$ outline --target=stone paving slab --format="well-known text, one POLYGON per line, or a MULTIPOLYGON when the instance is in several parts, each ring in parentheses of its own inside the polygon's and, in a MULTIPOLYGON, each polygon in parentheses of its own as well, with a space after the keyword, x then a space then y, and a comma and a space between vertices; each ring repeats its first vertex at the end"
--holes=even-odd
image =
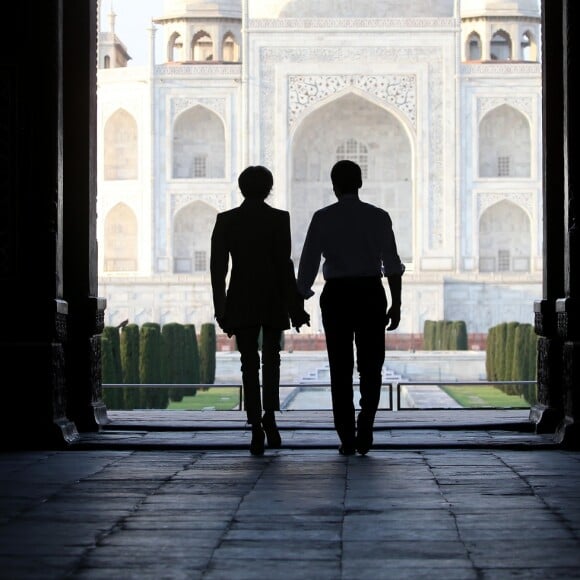
MULTIPOLYGON (((173 449, 170 437, 186 437, 186 430, 161 431, 167 437, 148 448, 112 445, 109 439, 104 447, 0 453, 0 578, 8 580, 112 579, 166 580, 350 580, 413 579, 478 580, 580 578, 580 452, 561 449, 525 432, 512 430, 515 417, 502 417, 507 429, 480 430, 482 419, 472 416, 473 424, 413 430, 435 441, 421 441, 420 437, 406 437, 404 446, 374 448, 366 457, 338 455, 332 428, 319 416, 321 428, 309 430, 309 446, 288 445, 255 458, 247 450, 249 440, 235 422, 220 432, 228 449, 201 445, 193 449, 173 449), (528 445, 512 448, 501 443, 502 438, 529 436, 528 445), (443 434, 459 434, 454 447, 441 443, 443 434), (459 445, 478 434, 485 446, 459 445)), ((283 434, 303 438, 296 415, 283 434)), ((405 430, 391 420, 386 430, 405 430)), ((498 426, 499 418, 487 417, 488 425, 498 426)), ((192 417, 186 423, 193 428, 197 419, 192 417)))

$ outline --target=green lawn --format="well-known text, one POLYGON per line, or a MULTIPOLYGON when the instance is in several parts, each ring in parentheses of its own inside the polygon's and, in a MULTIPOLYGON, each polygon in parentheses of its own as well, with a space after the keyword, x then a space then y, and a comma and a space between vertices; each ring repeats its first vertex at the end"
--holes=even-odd
POLYGON ((522 408, 529 408, 530 404, 522 397, 517 395, 509 395, 493 386, 464 385, 466 386, 441 386, 442 390, 444 391, 461 405, 466 408, 492 407, 503 408, 511 408, 515 407, 522 408))
POLYGON ((171 401, 166 409, 173 410, 201 410, 205 409, 226 410, 238 409, 240 396, 238 388, 233 387, 231 388, 210 388, 206 391, 198 390, 196 396, 185 396, 182 401, 178 402, 171 401))

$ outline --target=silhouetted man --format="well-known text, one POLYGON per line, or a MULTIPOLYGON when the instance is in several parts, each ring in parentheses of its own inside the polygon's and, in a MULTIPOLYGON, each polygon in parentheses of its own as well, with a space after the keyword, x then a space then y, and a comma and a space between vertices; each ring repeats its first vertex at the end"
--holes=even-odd
POLYGON ((250 451, 254 456, 264 453, 264 431, 270 448, 280 448, 281 439, 275 420, 275 411, 279 411, 280 354, 282 332, 292 324, 298 331, 301 325, 309 323, 309 316, 304 310, 304 300, 297 290, 294 265, 291 259, 291 237, 289 212, 270 207, 265 201, 273 186, 273 176, 267 168, 260 166, 249 166, 239 175, 238 184, 244 199, 239 207, 218 214, 212 234, 210 267, 214 309, 217 323, 228 336, 235 336, 240 356, 245 409, 248 423, 253 427, 250 451), (262 335, 262 399, 260 395, 260 363, 259 342, 260 331, 262 335), (232 262, 229 284, 226 292, 226 280, 230 257, 232 262))
POLYGON ((301 255, 297 281, 300 292, 306 300, 314 294, 311 288, 317 275, 322 256, 324 260, 322 271, 325 282, 320 298, 320 304, 329 360, 334 425, 340 440, 339 452, 345 455, 366 454, 372 446, 374 421, 379 402, 382 383, 382 369, 385 357, 385 329, 394 330, 399 326, 401 311, 401 280, 405 268, 399 257, 389 214, 384 210, 359 200, 358 190, 363 186, 360 166, 348 159, 336 163, 331 171, 331 181, 338 201, 315 212, 310 223, 301 255), (360 380, 360 412, 355 422, 353 381, 355 345, 357 368, 360 380), (391 296, 391 305, 389 309, 382 280, 383 276, 387 278, 391 296))

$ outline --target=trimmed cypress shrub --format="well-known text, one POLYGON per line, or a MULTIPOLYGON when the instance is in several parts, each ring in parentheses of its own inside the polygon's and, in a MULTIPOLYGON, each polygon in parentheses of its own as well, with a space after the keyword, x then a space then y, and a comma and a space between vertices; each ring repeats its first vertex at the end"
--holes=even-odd
POLYGON ((490 381, 497 381, 497 374, 496 370, 497 366, 497 361, 494 357, 496 352, 495 343, 497 331, 497 325, 488 329, 486 344, 486 355, 485 364, 487 380, 490 381))
POLYGON ((429 320, 424 321, 423 336, 423 346, 424 350, 435 350, 435 345, 436 325, 435 321, 429 320))
MULTIPOLYGON (((488 381, 536 381, 537 338, 533 325, 514 322, 509 322, 496 325, 488 330, 486 354, 486 373, 488 381)), ((536 384, 530 385, 497 385, 501 390, 509 394, 522 396, 531 405, 537 401, 537 391, 536 384)))
POLYGON ((468 338, 467 329, 465 321, 453 321, 452 323, 451 334, 452 338, 450 348, 451 346, 451 350, 468 350, 468 338))
MULTIPOLYGON (((161 331, 162 337, 162 382, 168 384, 177 384, 186 382, 185 377, 185 363, 184 359, 185 347, 185 332, 182 324, 176 323, 168 323, 163 326, 161 331)), ((168 394, 171 401, 182 401, 184 393, 182 389, 170 389, 168 394)))
POLYGON ((495 348, 496 358, 496 369, 495 373, 497 378, 494 380, 505 380, 506 376, 506 351, 507 329, 507 323, 504 322, 497 325, 495 340, 496 342, 495 348))
POLYGON ((215 325, 214 323, 205 323, 201 326, 199 342, 200 368, 200 382, 203 384, 213 384, 215 381, 216 359, 216 351, 217 343, 215 325))
POLYGON ((139 377, 139 328, 137 324, 129 324, 121 329, 120 340, 120 346, 122 369, 122 382, 133 384, 140 382, 139 377))
MULTIPOLYGON (((140 382, 143 384, 158 384, 162 383, 161 365, 162 349, 161 328, 158 323, 144 323, 140 329, 139 352, 139 368, 140 382)), ((140 402, 142 408, 166 409, 169 400, 168 394, 166 389, 142 388, 140 394, 140 402)))
MULTIPOLYGON (((200 382, 200 364, 199 347, 197 337, 196 328, 194 324, 184 324, 184 375, 186 383, 199 384, 200 382)), ((183 394, 191 396, 197 394, 197 389, 187 389, 183 394)))
MULTIPOLYGON (((137 324, 129 324, 121 329, 120 341, 121 351, 121 358, 123 377, 122 383, 133 384, 140 383, 139 370, 139 328, 137 324)), ((123 388, 123 409, 133 409, 140 406, 140 390, 135 388, 123 388)))
POLYGON ((441 337, 441 342, 442 350, 452 350, 452 321, 444 320, 440 322, 442 326, 441 337))
MULTIPOLYGON (((115 383, 117 384, 122 382, 122 375, 120 351, 120 341, 118 328, 113 326, 105 326, 101 335, 101 377, 102 383, 115 383)), ((113 409, 123 409, 123 392, 118 388, 112 388, 103 390, 103 401, 108 408, 113 409)))
MULTIPOLYGON (((115 368, 114 357, 114 344, 112 340, 105 335, 101 335, 101 365, 102 383, 113 383, 117 382, 115 379, 114 366, 115 368)), ((108 409, 121 409, 120 401, 122 401, 122 397, 117 389, 103 389, 103 401, 108 409)))
MULTIPOLYGON (((502 380, 510 381, 514 375, 514 359, 516 342, 515 341, 515 337, 516 331, 520 324, 517 322, 509 322, 507 325, 505 349, 506 352, 505 357, 505 362, 504 373, 502 380)), ((504 390, 507 394, 516 395, 520 393, 520 387, 516 385, 505 385, 504 390)))
POLYGON ((118 383, 122 382, 122 371, 120 349, 120 340, 119 329, 115 326, 105 326, 102 333, 101 338, 109 340, 108 347, 107 360, 102 362, 102 383, 118 383))
POLYGON ((443 327, 441 323, 443 321, 435 321, 434 345, 434 350, 443 350, 443 327))

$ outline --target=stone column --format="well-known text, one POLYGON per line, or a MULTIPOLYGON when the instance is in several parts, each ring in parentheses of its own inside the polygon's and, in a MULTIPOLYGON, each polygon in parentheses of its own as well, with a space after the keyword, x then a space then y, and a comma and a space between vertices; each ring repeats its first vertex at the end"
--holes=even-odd
POLYGON ((537 362, 538 384, 538 403, 531 409, 530 420, 536 424, 536 431, 545 433, 555 432, 564 416, 564 402, 561 367, 563 342, 557 331, 556 310, 556 301, 564 295, 564 263, 562 258, 564 251, 564 157, 563 153, 564 131, 563 105, 564 99, 562 24, 563 20, 563 0, 542 0, 543 23, 542 27, 543 39, 542 46, 544 163, 543 167, 544 249, 543 300, 534 303, 535 330, 539 337, 537 362))
POLYGON ((556 301, 557 329, 559 338, 563 341, 562 367, 562 387, 564 398, 564 417, 558 429, 557 440, 569 447, 580 448, 580 240, 577 189, 579 185, 577 122, 578 122, 578 100, 580 93, 577 88, 577 76, 580 71, 578 60, 574 55, 578 33, 574 26, 580 16, 580 8, 577 0, 565 0, 564 5, 563 47, 564 61, 564 105, 563 109, 564 121, 564 228, 565 235, 564 248, 564 273, 565 297, 556 301))
POLYGON ((32 446, 57 447, 76 441, 79 435, 74 424, 67 415, 65 375, 68 305, 63 298, 63 233, 62 229, 63 183, 62 137, 63 129, 62 98, 62 0, 38 0, 25 3, 10 3, 2 8, 6 23, 25 22, 15 43, 10 34, 0 35, 0 50, 3 56, 0 66, 0 180, 0 288, 3 310, 0 328, 0 357, 2 373, 2 401, 3 419, 0 423, 0 445, 15 448, 32 446))
POLYGON ((64 265, 63 288, 69 308, 69 334, 66 353, 67 407, 69 415, 79 431, 94 431, 108 421, 102 398, 100 348, 100 335, 104 326, 105 299, 98 297, 98 269, 96 227, 97 165, 97 137, 96 126, 97 104, 97 0, 62 0, 64 29, 63 46, 63 103, 64 125, 63 152, 65 176, 63 214, 64 265))

